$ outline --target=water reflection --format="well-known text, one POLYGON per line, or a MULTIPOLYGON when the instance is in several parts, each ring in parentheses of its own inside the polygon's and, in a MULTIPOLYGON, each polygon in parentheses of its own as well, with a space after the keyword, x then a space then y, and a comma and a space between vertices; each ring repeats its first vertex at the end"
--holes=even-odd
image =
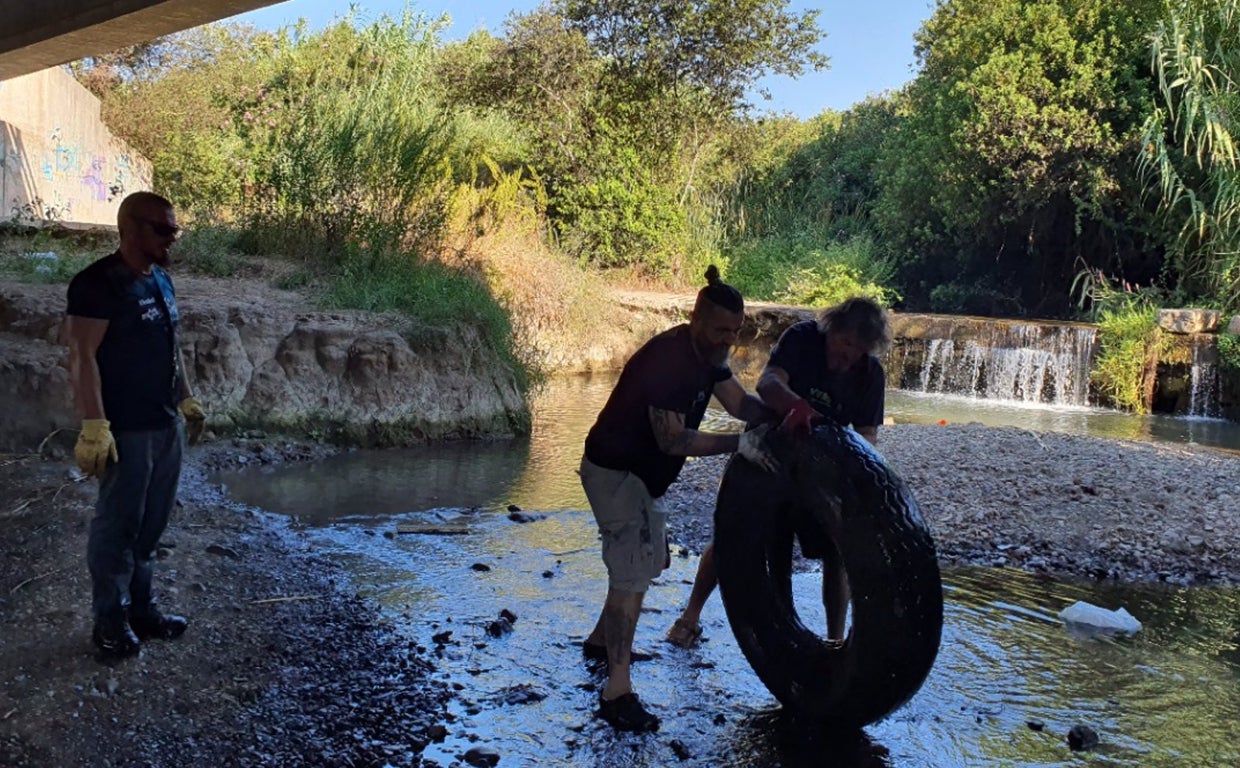
MULTIPOLYGON (((532 406, 533 428, 530 437, 506 440, 453 442, 382 451, 354 451, 311 466, 234 472, 217 477, 242 501, 256 493, 276 496, 305 523, 319 525, 341 518, 362 518, 443 507, 501 509, 511 504, 534 509, 581 509, 587 504, 576 473, 585 436, 616 381, 613 374, 552 379, 536 395, 532 406)), ((963 397, 888 390, 887 413, 899 423, 976 422, 992 426, 1018 426, 1026 429, 1113 438, 1184 442, 1240 450, 1240 424, 1219 420, 1140 416, 1093 408, 1052 408, 978 400, 963 397)), ((707 411, 704 429, 737 430, 741 425, 716 406, 707 411)))

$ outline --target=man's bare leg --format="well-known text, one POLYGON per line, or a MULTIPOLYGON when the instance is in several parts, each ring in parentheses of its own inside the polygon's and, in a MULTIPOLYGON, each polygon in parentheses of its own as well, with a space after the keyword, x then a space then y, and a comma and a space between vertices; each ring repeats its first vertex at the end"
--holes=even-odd
POLYGON ((850 590, 842 556, 833 546, 824 555, 822 569, 823 580, 822 589, 823 604, 826 611, 827 635, 828 640, 843 641, 845 637, 847 614, 850 597, 850 590))
MULTIPOLYGON (((700 615, 706 603, 717 585, 717 571, 714 561, 714 547, 713 542, 706 547, 701 556, 692 589, 687 603, 679 619, 680 624, 690 627, 698 627, 700 623, 700 615)), ((687 638, 690 642, 697 638, 687 638)), ((672 632, 676 632, 675 625, 672 632)))
POLYGON ((609 588, 602 612, 586 643, 606 646, 608 658, 608 680, 602 692, 602 698, 607 701, 633 691, 630 674, 632 644, 635 636, 636 626, 644 598, 644 592, 627 592, 609 588))

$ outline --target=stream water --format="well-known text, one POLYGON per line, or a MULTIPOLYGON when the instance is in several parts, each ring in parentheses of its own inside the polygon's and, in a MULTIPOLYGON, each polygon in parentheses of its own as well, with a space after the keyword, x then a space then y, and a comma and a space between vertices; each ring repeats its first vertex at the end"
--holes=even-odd
MULTIPOLYGON (((657 735, 618 735, 592 716, 600 678, 582 663, 579 643, 596 618, 606 586, 594 525, 575 473, 583 437, 615 380, 606 376, 553 380, 535 401, 533 434, 527 439, 344 454, 313 465, 235 472, 218 478, 237 500, 288 515, 339 561, 359 590, 375 598, 404 634, 438 654, 439 673, 462 687, 447 741, 429 746, 423 757, 446 767, 477 742, 497 750, 503 766, 1024 766, 1240 766, 1240 594, 1233 590, 1119 586, 1061 582, 1013 571, 975 568, 945 570, 945 626, 939 659, 917 697, 853 743, 822 742, 786 726, 776 703, 740 654, 716 595, 703 613, 706 642, 690 652, 660 642, 688 593, 697 559, 680 556, 649 592, 636 644, 660 657, 634 666, 635 687, 663 723, 657 735), (1074 637, 1055 615, 1075 600, 1128 609, 1145 627, 1130 639, 1074 637), (1094 753, 1072 753, 1064 736, 1078 722, 1096 729, 1102 742, 1094 753), (505 608, 518 615, 512 633, 493 638, 486 628, 505 608), (469 535, 398 534, 400 524, 468 529, 469 535), (508 519, 510 503, 537 518, 524 524, 508 519), (452 632, 440 645, 431 637, 452 632)), ((967 421, 1150 439, 1184 439, 1239 448, 1237 434, 1183 420, 1143 420, 1084 409, 1044 409, 954 402, 951 398, 891 392, 887 412, 899 421, 967 421)), ((806 572, 793 580, 798 610, 808 626, 823 626, 818 575, 806 572)), ((727 416, 712 412, 715 426, 727 426, 727 416)))

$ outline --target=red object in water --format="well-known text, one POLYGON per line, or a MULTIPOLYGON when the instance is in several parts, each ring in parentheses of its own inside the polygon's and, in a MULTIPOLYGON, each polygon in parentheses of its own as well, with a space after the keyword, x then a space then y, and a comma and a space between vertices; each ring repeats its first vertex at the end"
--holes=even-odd
POLYGON ((947 421, 945 420, 941 420, 937 423, 941 426, 945 426, 947 425, 947 421))

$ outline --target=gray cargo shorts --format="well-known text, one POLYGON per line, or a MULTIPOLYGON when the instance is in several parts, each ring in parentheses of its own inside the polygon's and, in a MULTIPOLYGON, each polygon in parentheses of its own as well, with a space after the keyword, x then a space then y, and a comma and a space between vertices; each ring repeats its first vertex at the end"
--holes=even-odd
POLYGON ((663 498, 651 498, 643 480, 631 472, 604 468, 594 464, 583 457, 579 474, 602 538, 602 557, 607 568, 610 588, 618 591, 645 593, 653 579, 659 576, 668 564, 668 547, 666 533, 667 514, 663 498))

